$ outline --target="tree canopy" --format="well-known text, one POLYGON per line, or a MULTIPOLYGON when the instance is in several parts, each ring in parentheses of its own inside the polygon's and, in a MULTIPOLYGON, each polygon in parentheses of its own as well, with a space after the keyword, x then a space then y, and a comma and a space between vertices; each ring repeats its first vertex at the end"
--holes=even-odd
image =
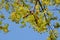
MULTIPOLYGON (((9 12, 9 16, 8 19, 11 20, 11 21, 16 23, 17 24, 22 24, 22 26, 20 26, 21 28, 25 27, 27 22, 31 25, 33 29, 39 33, 48 32, 49 32, 50 35, 49 36, 47 39, 48 40, 57 40, 58 35, 57 37, 58 33, 58 31, 56 29, 60 28, 60 23, 58 22, 60 22, 59 17, 55 16, 53 12, 51 12, 48 8, 49 6, 53 6, 60 7, 60 0, 0 0, 0 10, 4 9, 2 8, 6 9, 7 12, 9 12), (51 26, 51 22, 52 23, 51 21, 56 21, 54 22, 56 23, 52 24, 54 26, 51 26), (34 6, 33 7, 27 3, 33 4, 34 6), (59 21, 57 21, 58 19, 59 21), (10 12, 10 10, 11 10, 11 11, 10 12), (22 21, 21 22, 21 20, 22 20, 22 21)), ((3 30, 5 32, 9 32, 8 25, 9 27, 9 23, 8 23, 3 26, 2 27, 3 21, 4 20, 6 19, 3 13, 0 11, 0 30, 3 30)), ((60 10, 57 11, 60 13, 60 10)), ((60 15, 57 13, 56 13, 56 14, 60 15)))

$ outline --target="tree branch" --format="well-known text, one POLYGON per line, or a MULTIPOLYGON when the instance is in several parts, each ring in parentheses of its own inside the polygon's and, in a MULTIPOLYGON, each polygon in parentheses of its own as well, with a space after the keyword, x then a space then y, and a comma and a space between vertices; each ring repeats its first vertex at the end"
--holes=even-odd
POLYGON ((0 25, 0 29, 3 29, 2 25, 1 27, 0 25))

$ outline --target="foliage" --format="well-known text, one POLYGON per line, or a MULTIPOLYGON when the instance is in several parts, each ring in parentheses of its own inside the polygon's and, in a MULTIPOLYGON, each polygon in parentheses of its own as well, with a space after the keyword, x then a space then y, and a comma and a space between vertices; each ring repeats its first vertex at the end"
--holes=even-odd
MULTIPOLYGON (((48 8, 48 6, 56 6, 54 5, 59 6, 60 6, 60 1, 58 0, 1 0, 0 5, 0 9, 1 11, 4 7, 7 11, 11 10, 10 15, 8 19, 12 20, 11 21, 16 23, 19 24, 21 23, 23 26, 21 27, 26 26, 26 22, 30 23, 32 27, 33 28, 35 28, 33 29, 39 33, 49 31, 50 33, 50 37, 49 35, 48 40, 56 40, 56 38, 55 33, 51 33, 56 31, 54 30, 52 29, 51 25, 50 25, 52 20, 55 21, 53 20, 57 20, 59 19, 55 16, 54 15, 48 8), (26 3, 26 2, 29 2, 35 5, 33 7, 32 9, 34 10, 31 10, 31 6, 26 3), (20 23, 20 20, 24 20, 22 21, 20 23), (47 30, 50 28, 52 30, 47 30)), ((1 24, 0 29, 1 30, 5 31, 3 32, 8 32, 8 24, 7 24, 4 26, 1 25, 3 24, 2 21, 0 21, 0 26, 1 24)), ((56 27, 56 29, 60 27, 60 24, 57 22, 53 24, 55 24, 56 25, 53 25, 55 30, 56 27)), ((4 13, 3 15, 1 12, 0 19, 5 19, 4 13)))

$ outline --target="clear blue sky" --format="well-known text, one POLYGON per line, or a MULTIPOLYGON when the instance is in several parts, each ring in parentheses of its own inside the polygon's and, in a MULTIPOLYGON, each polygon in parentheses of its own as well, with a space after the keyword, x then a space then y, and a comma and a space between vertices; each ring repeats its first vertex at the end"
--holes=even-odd
MULTIPOLYGON (((27 26, 26 27, 21 29, 22 28, 19 28, 20 25, 13 22, 10 22, 12 21, 8 19, 9 13, 4 9, 2 9, 2 13, 5 14, 6 18, 3 22, 5 25, 5 23, 9 23, 9 28, 10 32, 6 33, 5 33, 2 31, 0 31, 0 40, 46 40, 46 39, 49 34, 46 32, 41 34, 36 32, 36 30, 34 33, 33 29, 28 27, 29 26, 30 26, 27 22, 27 26)), ((56 13, 58 13, 58 11, 54 10, 56 11, 53 11, 55 14, 55 15, 57 15, 59 18, 60 15, 58 15, 56 13)), ((52 12, 52 10, 50 8, 55 8, 53 7, 49 7, 49 8, 52 12)), ((60 36, 59 38, 56 40, 60 40, 60 36)), ((60 31, 60 28, 57 30, 60 31)), ((53 21, 52 25, 54 23, 53 21)), ((59 33, 59 35, 60 35, 60 34, 59 33)))

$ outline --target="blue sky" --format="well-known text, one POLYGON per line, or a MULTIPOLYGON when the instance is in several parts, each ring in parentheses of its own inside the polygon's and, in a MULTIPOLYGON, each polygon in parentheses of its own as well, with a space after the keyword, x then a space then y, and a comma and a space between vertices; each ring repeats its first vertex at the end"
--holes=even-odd
MULTIPOLYGON (((49 35, 47 32, 41 34, 33 30, 32 28, 29 28, 30 25, 27 23, 27 26, 25 28, 20 28, 20 25, 19 24, 17 24, 8 19, 9 13, 4 8, 1 11, 5 15, 6 18, 5 20, 3 20, 3 24, 5 24, 5 23, 9 23, 9 32, 8 33, 5 33, 3 31, 0 31, 0 40, 46 40, 47 37, 49 35)), ((54 12, 56 16, 57 15, 59 18, 60 14, 58 16, 57 13, 59 12, 56 10, 54 11, 52 10, 52 12, 54 12)), ((54 8, 55 9, 55 6, 54 7, 51 7, 49 6, 50 12, 52 8, 54 8), (50 9, 51 8, 51 9, 50 9)), ((59 37, 57 40, 60 40, 60 36, 59 37)), ((60 31, 60 28, 57 30, 60 31)), ((54 22, 52 23, 53 24, 54 22)), ((59 34, 60 35, 60 34, 59 34)))
POLYGON ((5 23, 9 23, 9 32, 7 33, 2 32, 4 31, 0 31, 0 40, 45 40, 47 38, 48 34, 47 32, 46 32, 42 34, 38 33, 31 28, 29 28, 30 24, 27 23, 27 26, 24 28, 20 28, 20 24, 17 24, 8 19, 9 14, 4 8, 0 11, 5 15, 5 18, 7 19, 3 20, 3 26, 5 23))

